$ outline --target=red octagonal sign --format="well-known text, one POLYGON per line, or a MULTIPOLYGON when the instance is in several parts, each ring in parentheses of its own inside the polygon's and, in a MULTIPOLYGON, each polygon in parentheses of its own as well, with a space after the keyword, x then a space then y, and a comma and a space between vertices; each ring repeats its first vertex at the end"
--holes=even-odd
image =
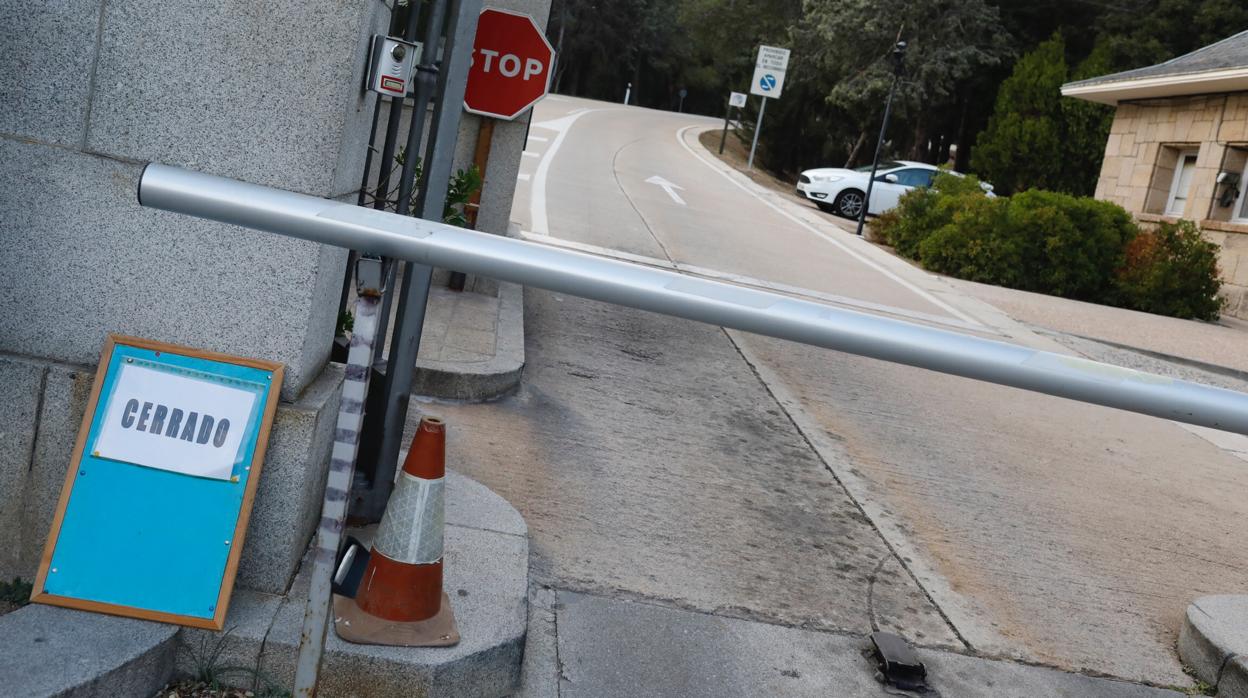
POLYGON ((494 9, 486 9, 480 14, 464 99, 466 110, 472 113, 507 120, 514 119, 548 92, 555 52, 531 16, 494 9))

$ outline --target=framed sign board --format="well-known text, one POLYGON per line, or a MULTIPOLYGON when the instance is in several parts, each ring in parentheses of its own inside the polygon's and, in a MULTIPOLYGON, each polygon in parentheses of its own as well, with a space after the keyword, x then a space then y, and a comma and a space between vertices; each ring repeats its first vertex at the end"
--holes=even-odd
POLYGON ((34 585, 33 602, 219 630, 224 623, 283 376, 282 364, 213 353, 131 337, 111 336, 106 342, 34 585))

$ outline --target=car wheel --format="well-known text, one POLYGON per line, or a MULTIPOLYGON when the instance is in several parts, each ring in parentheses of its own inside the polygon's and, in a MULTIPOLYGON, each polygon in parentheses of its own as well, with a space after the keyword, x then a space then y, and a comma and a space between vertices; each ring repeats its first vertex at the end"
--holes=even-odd
POLYGON ((836 208, 831 204, 824 201, 814 201, 815 205, 822 211, 826 213, 836 213, 836 208))
POLYGON ((849 189, 842 192, 836 199, 833 205, 834 213, 843 217, 856 220, 859 216, 862 210, 863 203, 865 198, 863 192, 855 189, 849 189))

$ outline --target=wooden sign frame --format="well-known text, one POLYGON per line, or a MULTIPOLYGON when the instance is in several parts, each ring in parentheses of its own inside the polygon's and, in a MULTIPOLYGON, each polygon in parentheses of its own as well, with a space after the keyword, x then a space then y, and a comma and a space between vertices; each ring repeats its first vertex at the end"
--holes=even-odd
POLYGON ((34 584, 32 602, 215 630, 223 629, 284 374, 283 364, 223 354, 128 336, 110 335, 106 340, 34 584), (100 399, 105 385, 113 386, 111 371, 124 354, 141 361, 161 362, 171 370, 192 372, 225 371, 252 386, 258 397, 258 420, 251 418, 232 480, 214 480, 101 458, 84 452, 106 409, 100 399), (176 584, 160 583, 160 577, 181 562, 196 568, 186 578, 197 580, 198 604, 193 612, 182 608, 192 601, 182 597, 162 611, 158 597, 185 592, 176 584), (181 530, 170 521, 151 521, 144 514, 171 513, 214 520, 217 526, 194 520, 181 530), (209 604, 203 603, 216 569, 221 569, 219 588, 209 604), (158 496, 187 496, 195 501, 197 492, 205 494, 197 502, 206 506, 196 509, 196 501, 164 502, 158 496), (71 561, 74 546, 90 552, 71 561), (206 535, 221 548, 204 549, 206 535), (75 530, 66 533, 67 517, 76 523, 75 530))

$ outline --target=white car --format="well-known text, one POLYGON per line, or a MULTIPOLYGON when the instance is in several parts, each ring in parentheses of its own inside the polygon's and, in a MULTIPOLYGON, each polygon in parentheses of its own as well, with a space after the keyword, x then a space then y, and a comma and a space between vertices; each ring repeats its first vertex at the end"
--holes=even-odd
MULTIPOLYGON (((871 164, 853 169, 835 168, 812 169, 801 173, 796 187, 798 194, 816 204, 821 210, 848 218, 857 219, 861 211, 871 170, 871 164)), ((894 208, 903 194, 917 187, 929 187, 940 170, 931 164, 908 161, 882 161, 879 165, 871 195, 872 199, 867 213, 876 215, 894 208)), ((985 191, 991 192, 991 185, 982 184, 985 191)), ((962 176, 954 171, 949 173, 962 176)))

